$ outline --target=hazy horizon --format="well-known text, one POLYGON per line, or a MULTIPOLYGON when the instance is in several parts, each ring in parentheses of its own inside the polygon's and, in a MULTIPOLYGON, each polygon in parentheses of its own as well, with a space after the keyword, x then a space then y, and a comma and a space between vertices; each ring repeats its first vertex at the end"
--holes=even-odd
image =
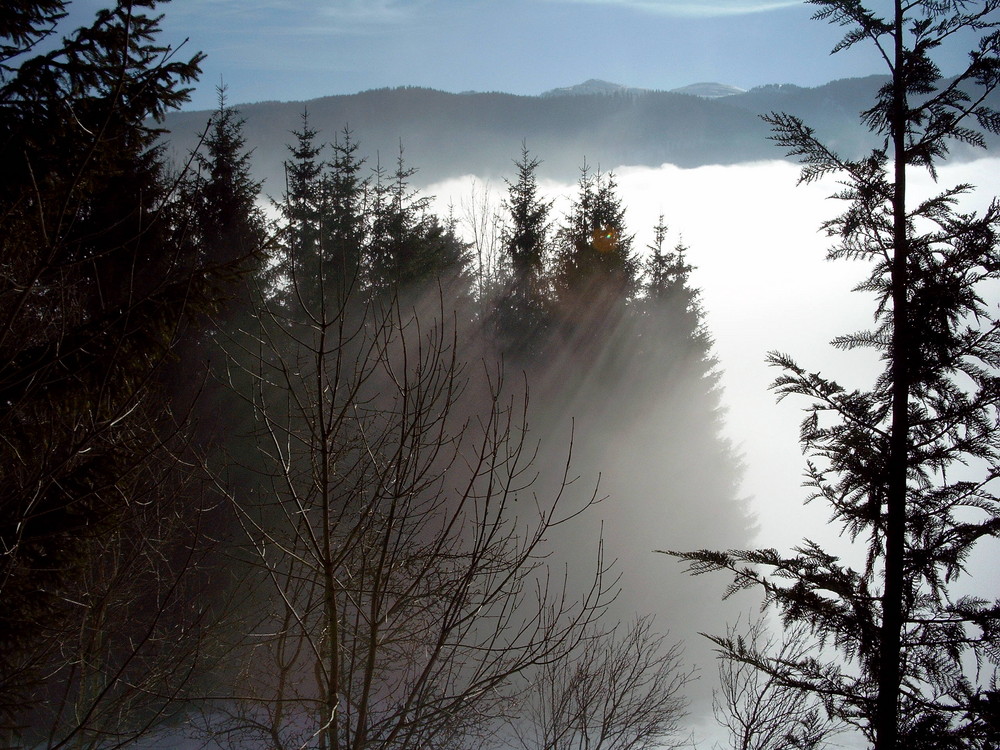
MULTIPOLYGON (((879 58, 863 46, 831 57, 829 53, 841 37, 840 29, 810 19, 814 10, 802 1, 755 2, 668 0, 510 0, 504 3, 468 3, 457 0, 343 0, 330 3, 288 3, 281 0, 202 0, 165 6, 164 39, 176 46, 186 41, 183 51, 205 51, 203 74, 185 110, 211 109, 215 103, 215 87, 222 81, 229 87, 232 102, 297 101, 386 87, 419 86, 454 92, 491 90, 527 96, 597 78, 640 88, 668 90, 700 82, 717 82, 745 89, 778 82, 814 87, 828 81, 883 72, 879 58)), ((74 0, 69 24, 81 25, 101 4, 100 0, 74 0)), ((962 56, 942 59, 943 71, 957 70, 962 56)))

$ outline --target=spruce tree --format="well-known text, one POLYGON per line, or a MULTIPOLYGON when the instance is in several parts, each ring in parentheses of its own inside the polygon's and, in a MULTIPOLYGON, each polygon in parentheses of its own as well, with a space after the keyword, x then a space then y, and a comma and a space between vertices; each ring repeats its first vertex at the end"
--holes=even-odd
POLYGON ((376 226, 376 212, 371 199, 369 180, 360 176, 364 161, 358 155, 358 146, 350 129, 345 127, 330 145, 332 159, 325 160, 326 145, 318 143, 319 132, 310 126, 308 113, 303 113, 301 130, 294 131, 295 143, 288 146, 291 157, 286 163, 286 191, 281 202, 276 204, 281 214, 279 237, 281 248, 278 267, 282 278, 275 289, 280 297, 284 297, 288 307, 306 315, 321 315, 320 306, 327 305, 331 316, 350 301, 360 303, 366 293, 367 258, 376 226))
MULTIPOLYGON (((687 247, 679 241, 671 252, 664 249, 668 228, 661 213, 655 228, 653 243, 647 247, 648 254, 644 263, 641 284, 642 297, 638 305, 642 317, 648 320, 655 327, 660 327, 657 318, 670 320, 672 328, 683 332, 693 340, 707 337, 702 319, 702 311, 697 292, 690 284, 690 274, 694 269, 687 261, 687 247)), ((710 345, 705 345, 703 354, 707 354, 710 345)))
POLYGON ((495 304, 493 325, 499 338, 501 349, 507 354, 517 357, 535 357, 540 356, 551 313, 545 270, 546 257, 549 252, 551 226, 550 215, 552 202, 539 197, 536 171, 541 161, 531 157, 526 145, 522 145, 521 159, 515 163, 517 171, 516 181, 507 181, 508 195, 504 204, 508 217, 501 238, 506 263, 505 276, 495 304))
MULTIPOLYGON (((197 77, 201 55, 183 59, 158 41, 159 21, 153 0, 119 1, 44 53, 35 55, 36 43, 49 35, 65 4, 48 2, 5 4, 0 14, 0 162, 0 265, 0 465, 4 466, 0 501, 0 726, 7 730, 29 707, 43 718, 49 742, 126 742, 153 726, 173 697, 179 697, 198 656, 175 649, 194 628, 175 605, 181 588, 171 576, 177 550, 164 535, 169 521, 183 526, 187 493, 176 458, 177 423, 157 381, 188 319, 217 307, 222 267, 209 268, 190 230, 191 205, 179 200, 158 146, 156 122, 187 99, 185 84, 197 77), (112 575, 120 562, 142 558, 151 567, 130 569, 127 580, 112 575), (157 654, 172 663, 163 672, 157 654)), ((21 743, 13 734, 3 737, 13 746, 21 743)), ((187 555, 198 545, 188 538, 187 555)))
POLYGON ((328 212, 326 186, 323 179, 325 165, 322 157, 324 145, 317 143, 318 131, 310 126, 308 110, 304 110, 301 116, 301 128, 292 132, 295 142, 288 145, 290 157, 285 163, 285 193, 276 205, 281 217, 279 236, 282 248, 277 267, 279 279, 274 292, 288 299, 286 303, 291 309, 307 309, 321 301, 327 269, 325 264, 323 222, 328 212))
POLYGON ((218 87, 218 106, 211 119, 201 147, 193 154, 196 170, 184 183, 184 201, 189 207, 189 232, 196 242, 201 263, 218 271, 220 284, 217 292, 223 301, 209 325, 189 332, 181 346, 175 347, 176 357, 168 369, 172 396, 180 404, 197 404, 196 437, 203 451, 218 440, 229 450, 239 430, 233 428, 243 410, 233 401, 231 390, 227 387, 226 352, 248 346, 248 339, 257 336, 258 323, 254 314, 254 299, 258 289, 273 289, 274 283, 271 262, 274 252, 271 230, 259 203, 262 184, 251 177, 252 155, 246 144, 243 132, 245 123, 239 112, 227 103, 225 86, 218 87))
POLYGON ((595 326, 611 317, 637 290, 638 263, 632 252, 633 235, 628 234, 625 222, 625 210, 617 193, 617 186, 613 174, 592 173, 584 164, 578 183, 578 192, 564 224, 558 232, 552 271, 556 302, 566 322, 576 330, 595 326))
POLYGON ((808 539, 790 557, 773 550, 679 553, 697 572, 724 569, 736 574, 731 590, 760 585, 787 625, 805 622, 819 643, 839 649, 843 662, 826 661, 819 654, 787 662, 759 652, 738 639, 716 638, 728 657, 754 665, 790 686, 819 694, 833 715, 860 728, 879 750, 925 747, 995 747, 1000 740, 997 681, 1000 647, 1000 601, 953 592, 977 543, 1000 535, 1000 504, 993 485, 1000 474, 1000 377, 1000 323, 984 298, 985 289, 1000 273, 997 239, 1000 205, 995 201, 979 216, 958 205, 972 187, 961 184, 916 201, 908 187, 913 170, 935 171, 954 142, 983 146, 980 130, 1000 131, 1000 116, 983 103, 1000 83, 1000 2, 893 2, 887 17, 854 0, 814 0, 818 17, 848 29, 837 51, 862 43, 875 43, 891 75, 862 119, 884 142, 863 159, 847 159, 826 146, 800 119, 779 113, 768 117, 778 143, 803 160, 802 182, 837 174, 844 188, 835 196, 846 203, 846 212, 824 225, 835 242, 830 257, 866 260, 871 270, 859 287, 876 297, 876 327, 834 340, 839 349, 869 348, 879 352, 885 369, 869 389, 852 391, 778 353, 770 361, 784 371, 774 385, 779 397, 803 395, 812 401, 801 430, 813 499, 825 502, 849 539, 863 543, 858 563, 844 562, 808 539), (977 37, 966 68, 953 78, 944 78, 933 59, 940 46, 977 37))
MULTIPOLYGON (((712 340, 706 324, 698 290, 692 285, 690 275, 694 268, 687 260, 688 248, 679 240, 672 250, 665 250, 668 228, 661 213, 653 232, 653 242, 648 246, 642 274, 639 281, 640 295, 631 306, 631 324, 634 328, 634 366, 641 374, 639 380, 661 390, 694 388, 704 390, 697 398, 707 397, 710 428, 705 432, 715 435, 722 426, 718 417, 719 403, 718 364, 712 352, 712 340)), ((701 415, 694 423, 704 423, 706 415, 701 415)))
POLYGON ((14 60, 28 54, 42 41, 53 34, 59 21, 66 16, 66 2, 62 0, 36 0, 32 2, 19 2, 5 3, 0 9, 0 85, 17 73, 18 66, 14 60))
POLYGON ((628 341, 617 357, 622 375, 620 406, 637 425, 650 421, 649 413, 660 408, 659 423, 649 426, 657 435, 658 449, 663 456, 660 469, 666 502, 687 501, 683 487, 695 487, 702 508, 714 510, 716 531, 725 530, 726 538, 745 540, 748 523, 737 496, 741 467, 739 456, 724 435, 721 373, 698 290, 690 279, 694 268, 688 260, 688 249, 679 239, 671 250, 665 249, 668 232, 662 213, 653 229, 653 242, 649 244, 639 283, 640 293, 630 306, 621 338, 628 341), (697 466, 713 466, 712 471, 697 476, 697 466))
POLYGON ((217 88, 218 104, 202 147, 195 154, 198 173, 190 188, 199 248, 207 265, 258 275, 264 274, 266 234, 264 215, 258 204, 262 185, 251 176, 251 153, 247 148, 243 132, 245 121, 227 102, 225 85, 217 88))
POLYGON ((328 247, 326 253, 336 289, 336 298, 342 302, 362 288, 363 256, 368 234, 365 212, 366 208, 368 181, 359 175, 364 162, 357 155, 358 145, 353 139, 351 131, 345 127, 332 144, 333 156, 323 180, 328 198, 328 214, 324 219, 324 233, 328 247))
POLYGON ((445 291, 445 299, 456 309, 465 309, 471 295, 468 246, 458 238, 453 225, 430 212, 430 200, 411 187, 410 181, 416 170, 405 163, 402 146, 391 174, 377 164, 373 174, 372 198, 369 208, 369 240, 366 251, 368 287, 371 293, 384 299, 400 295, 406 298, 406 307, 426 291, 437 297, 436 286, 445 291))
POLYGON ((504 230, 503 243, 512 267, 515 285, 526 287, 525 292, 540 284, 551 225, 549 217, 553 202, 540 198, 536 173, 541 160, 531 157, 526 144, 522 144, 521 159, 515 163, 517 176, 515 181, 506 181, 508 192, 505 207, 509 215, 509 226, 504 230))

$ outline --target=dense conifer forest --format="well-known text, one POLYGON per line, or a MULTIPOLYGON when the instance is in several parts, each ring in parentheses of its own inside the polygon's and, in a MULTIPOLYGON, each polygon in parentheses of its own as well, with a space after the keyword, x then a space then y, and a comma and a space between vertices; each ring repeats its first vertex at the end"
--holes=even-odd
POLYGON ((595 478, 580 479, 578 465, 600 465, 608 436, 644 428, 641 402, 660 392, 677 394, 673 418, 685 434, 656 431, 670 464, 648 470, 651 481, 674 482, 685 461, 675 450, 716 463, 711 481, 698 488, 702 503, 719 511, 721 544, 746 543, 748 520, 737 497, 737 460, 722 438, 715 364, 682 247, 667 247, 662 222, 649 258, 637 251, 612 174, 583 168, 569 215, 557 216, 538 192, 534 155, 511 154, 507 196, 489 248, 462 239, 452 218, 434 215, 401 151, 390 163, 366 163, 357 155, 361 134, 315 130, 306 110, 287 141, 284 193, 268 200, 255 179, 242 116, 224 98, 204 125, 200 145, 179 165, 167 158, 156 122, 183 100, 201 57, 170 61, 150 2, 121 2, 44 54, 31 54, 58 23, 62 2, 10 8, 4 29, 5 286, 2 712, 6 746, 121 746, 158 734, 166 726, 226 747, 461 746, 489 735, 505 746, 530 748, 565 737, 613 734, 647 746, 681 738, 689 667, 647 614, 610 613, 621 573, 603 551, 597 508, 614 502, 595 478))
MULTIPOLYGON (((400 748, 639 749, 690 745, 687 710, 696 674, 681 644, 654 619, 655 579, 632 568, 675 570, 627 536, 653 505, 663 518, 684 501, 701 512, 672 518, 670 533, 702 551, 674 552, 697 572, 729 571, 732 593, 758 587, 781 621, 717 622, 720 661, 716 713, 734 748, 825 747, 841 733, 886 750, 915 747, 991 748, 998 742, 997 669, 999 606, 986 596, 952 596, 950 587, 977 542, 1000 534, 1000 507, 990 488, 998 473, 998 325, 980 289, 997 276, 997 203, 980 216, 956 210, 964 185, 914 206, 905 193, 907 168, 935 169, 953 140, 977 148, 1000 121, 984 102, 1000 83, 1000 1, 913 4, 885 20, 849 0, 814 0, 819 17, 846 27, 845 44, 882 44, 891 68, 864 115, 871 150, 841 157, 796 115, 769 115, 774 139, 804 163, 805 182, 837 173, 848 209, 826 226, 838 256, 868 259, 878 305, 875 328, 835 342, 879 351, 886 370, 869 391, 850 391, 776 353, 777 394, 811 399, 801 434, 812 490, 863 549, 858 570, 808 540, 791 555, 750 549, 754 525, 740 491, 740 456, 724 437, 718 367, 688 253, 662 216, 639 248, 613 173, 581 162, 568 210, 559 213, 538 186, 543 154, 522 145, 509 155, 501 205, 476 229, 433 210, 402 145, 391 159, 364 157, 364 131, 319 129, 307 107, 286 139, 279 195, 263 192, 243 113, 219 90, 218 107, 180 158, 163 123, 184 102, 204 57, 178 54, 162 36, 157 0, 117 0, 75 32, 62 28, 65 0, 34 0, 0 8, 0 592, 0 746, 21 747, 400 748), (927 53, 960 31, 982 37, 964 74, 943 81, 927 53)), ((690 581, 676 611, 715 613, 698 580, 690 581)))

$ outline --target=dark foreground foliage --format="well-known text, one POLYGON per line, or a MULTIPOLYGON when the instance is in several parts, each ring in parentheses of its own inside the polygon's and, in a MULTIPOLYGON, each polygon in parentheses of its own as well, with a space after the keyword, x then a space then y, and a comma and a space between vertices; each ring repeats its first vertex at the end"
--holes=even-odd
POLYGON ((943 187, 937 195, 915 199, 907 187, 913 169, 934 171, 954 143, 983 146, 981 131, 998 132, 1000 117, 983 102, 1000 83, 1000 2, 894 2, 885 16, 851 0, 814 0, 818 18, 843 26, 847 33, 837 49, 874 43, 890 68, 891 77, 861 118, 883 144, 861 160, 844 159, 821 142, 800 119, 779 113, 768 117, 776 142, 803 161, 802 182, 833 175, 840 179, 844 213, 823 226, 835 242, 829 257, 865 260, 871 271, 858 287, 876 302, 874 329, 840 337, 832 343, 839 348, 872 348, 880 354, 885 369, 869 389, 852 391, 778 353, 770 361, 784 372, 773 385, 779 397, 804 396, 811 402, 800 430, 812 500, 826 503, 847 537, 862 546, 857 561, 844 562, 808 539, 789 556, 775 551, 671 553, 689 561, 694 574, 723 569, 734 574, 731 590, 759 586, 789 628, 804 624, 815 642, 840 654, 835 662, 811 653, 790 660, 764 652, 742 638, 715 638, 727 658, 753 665, 786 686, 819 696, 832 716, 857 727, 881 750, 921 747, 997 747, 997 669, 1000 658, 1000 600, 954 593, 977 546, 992 543, 1000 532, 998 399, 1000 395, 1000 322, 983 296, 1000 271, 997 237, 1000 207, 995 200, 981 215, 964 212, 959 205, 971 186, 943 187), (955 39, 976 39, 965 71, 945 80, 934 62, 934 51, 955 39))

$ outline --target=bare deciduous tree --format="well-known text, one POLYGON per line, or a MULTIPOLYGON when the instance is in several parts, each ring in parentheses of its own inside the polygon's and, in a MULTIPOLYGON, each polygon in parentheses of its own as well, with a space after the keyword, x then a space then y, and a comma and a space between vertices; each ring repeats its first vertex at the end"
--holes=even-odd
POLYGON ((680 645, 666 645, 665 636, 654 631, 652 616, 636 619, 624 632, 591 630, 575 649, 556 660, 539 665, 527 678, 530 682, 508 724, 509 746, 524 750, 640 750, 677 747, 682 744, 680 734, 686 706, 682 690, 693 674, 682 667, 680 645))
POLYGON ((567 511, 568 460, 555 498, 541 499, 534 495, 533 451, 527 441, 527 399, 508 396, 501 371, 487 369, 473 377, 459 361, 455 336, 441 314, 428 324, 394 304, 386 306, 349 299, 338 305, 300 295, 292 286, 260 307, 260 336, 243 350, 243 369, 233 375, 253 380, 251 403, 258 428, 254 468, 261 479, 251 491, 232 498, 251 552, 258 603, 234 697, 217 703, 208 725, 216 741, 239 746, 350 748, 447 747, 491 721, 511 700, 513 676, 572 651, 610 597, 598 540, 590 588, 573 597, 564 579, 552 579, 544 565, 546 534, 597 500, 590 492, 567 511))
POLYGON ((741 661, 737 655, 769 653, 778 661, 796 662, 806 657, 812 645, 805 627, 797 626, 783 631, 780 640, 769 632, 764 621, 758 618, 750 622, 742 633, 737 625, 729 627, 723 641, 725 650, 719 654, 718 671, 720 687, 713 695, 713 709, 716 721, 729 732, 729 747, 733 750, 780 750, 786 748, 817 750, 826 746, 826 739, 844 728, 829 718, 818 698, 782 681, 775 675, 761 671, 751 662, 741 661))
POLYGON ((496 294, 504 279, 505 272, 502 251, 503 219, 489 183, 479 183, 473 180, 469 194, 460 201, 457 223, 459 232, 469 242, 474 260, 475 290, 481 309, 481 316, 485 317, 486 303, 496 294))
MULTIPOLYGON (((185 446, 176 439, 137 459, 132 471, 117 481, 118 507, 104 516, 96 529, 78 544, 85 563, 57 591, 60 606, 51 608, 52 616, 35 630, 32 649, 22 651, 5 678, 22 681, 25 699, 7 736, 0 740, 4 747, 91 748, 124 747, 155 731, 160 724, 177 715, 196 691, 201 673, 215 656, 212 640, 219 609, 213 606, 210 557, 216 546, 207 529, 214 515, 204 476, 196 465, 187 467, 173 451, 185 446), (44 674, 43 680, 29 681, 23 675, 44 674)), ((148 435, 134 438, 148 448, 148 435)))

